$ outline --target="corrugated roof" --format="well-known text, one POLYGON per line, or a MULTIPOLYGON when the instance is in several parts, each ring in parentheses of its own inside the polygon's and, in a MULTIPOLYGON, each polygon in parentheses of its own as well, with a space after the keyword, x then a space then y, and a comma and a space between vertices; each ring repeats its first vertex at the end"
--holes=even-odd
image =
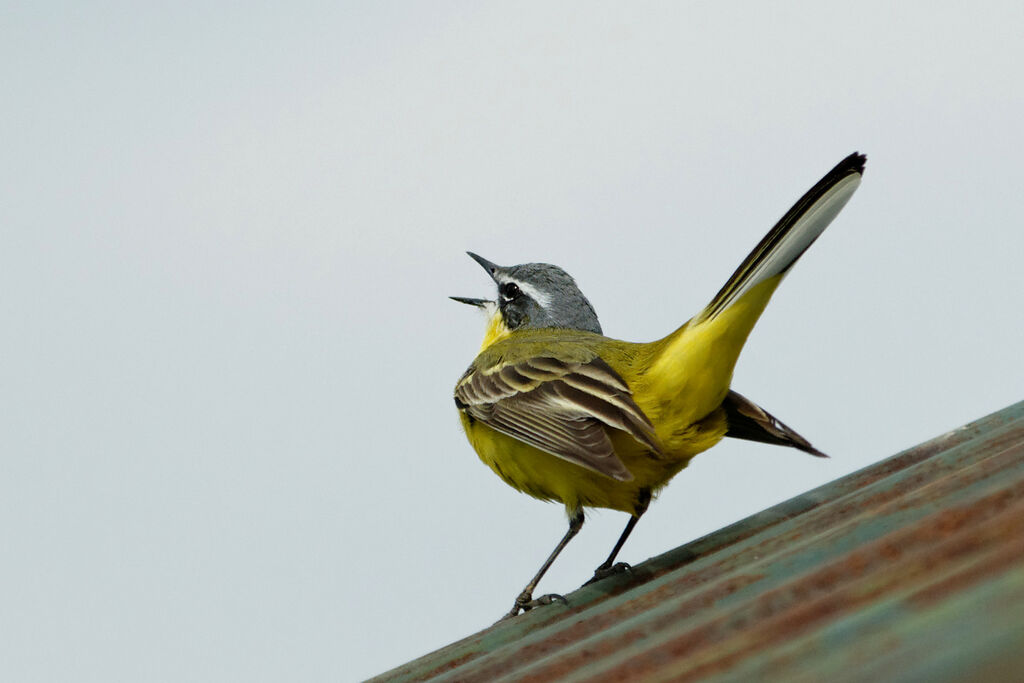
POLYGON ((373 679, 380 681, 460 681, 783 680, 787 681, 900 680, 1024 680, 1024 404, 1020 403, 769 509, 634 567, 632 574, 613 577, 568 595, 570 607, 555 603, 497 625, 373 679))

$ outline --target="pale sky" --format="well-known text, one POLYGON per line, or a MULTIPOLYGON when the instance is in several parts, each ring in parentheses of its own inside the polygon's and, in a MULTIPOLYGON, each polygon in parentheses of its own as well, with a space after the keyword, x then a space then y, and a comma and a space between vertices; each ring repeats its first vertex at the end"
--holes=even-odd
MULTIPOLYGON (((0 679, 14 681, 348 681, 374 675, 479 630, 499 618, 565 530, 564 510, 517 494, 482 465, 460 432, 451 389, 478 349, 484 320, 447 296, 493 296, 493 286, 465 249, 502 264, 548 260, 574 273, 611 336, 645 341, 663 335, 698 311, 781 214, 840 158, 857 149, 869 156, 862 188, 775 295, 738 364, 734 385, 833 456, 825 462, 789 450, 728 440, 695 460, 655 501, 619 557, 634 564, 1024 398, 1022 289, 1024 250, 1024 6, 1020 3, 802 3, 289 3, 32 3, 0 6, 3 150, 0 156, 0 449, 0 679)), ((602 562, 627 519, 622 513, 596 512, 538 589, 571 592, 602 562)))

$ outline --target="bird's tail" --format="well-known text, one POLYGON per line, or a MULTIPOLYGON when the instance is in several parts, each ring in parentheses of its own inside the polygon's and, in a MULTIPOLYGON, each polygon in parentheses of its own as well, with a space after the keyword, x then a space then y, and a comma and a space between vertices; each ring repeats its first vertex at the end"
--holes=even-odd
POLYGON ((721 405, 726 415, 727 429, 726 436, 741 439, 765 443, 792 447, 818 457, 829 457, 810 444, 807 440, 758 405, 734 391, 730 391, 721 405))
POLYGON ((712 300, 689 324, 696 325, 712 320, 757 286, 777 276, 783 276, 821 234, 845 205, 859 185, 865 166, 866 156, 854 152, 840 162, 796 202, 746 258, 712 300))
POLYGON ((690 321, 661 341, 648 373, 654 394, 666 397, 683 395, 688 403, 686 407, 676 406, 695 421, 717 408, 726 397, 735 363, 746 339, 777 286, 792 266, 840 212, 859 185, 865 166, 866 156, 854 152, 840 162, 799 199, 745 259, 707 306, 690 321))

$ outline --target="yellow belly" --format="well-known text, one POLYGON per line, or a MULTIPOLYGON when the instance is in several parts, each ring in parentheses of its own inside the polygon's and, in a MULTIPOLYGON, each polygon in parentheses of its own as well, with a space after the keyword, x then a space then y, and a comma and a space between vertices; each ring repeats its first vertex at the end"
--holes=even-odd
POLYGON ((461 419, 468 438, 481 460, 510 486, 539 499, 561 502, 571 511, 581 507, 602 507, 633 513, 643 488, 654 495, 697 454, 710 448, 723 438, 726 430, 724 415, 717 413, 690 427, 685 433, 676 435, 662 457, 655 457, 627 434, 610 429, 609 434, 617 455, 633 475, 631 481, 618 481, 538 449, 497 431, 460 413, 461 419))

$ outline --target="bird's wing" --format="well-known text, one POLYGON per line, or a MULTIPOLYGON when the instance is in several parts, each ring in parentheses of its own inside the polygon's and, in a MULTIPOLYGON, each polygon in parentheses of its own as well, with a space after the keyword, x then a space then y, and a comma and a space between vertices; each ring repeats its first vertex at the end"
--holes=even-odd
POLYGON ((633 400, 629 388, 620 376, 599 357, 583 362, 567 361, 552 357, 532 357, 485 368, 471 367, 455 387, 456 405, 472 418, 539 449, 617 480, 629 481, 632 475, 615 453, 605 427, 624 431, 656 453, 661 453, 652 424, 633 400))
POLYGON ((845 158, 799 199, 745 259, 714 298, 692 322, 696 324, 711 319, 727 309, 755 286, 776 275, 785 273, 830 224, 851 197, 859 185, 865 167, 866 157, 858 152, 845 158))

